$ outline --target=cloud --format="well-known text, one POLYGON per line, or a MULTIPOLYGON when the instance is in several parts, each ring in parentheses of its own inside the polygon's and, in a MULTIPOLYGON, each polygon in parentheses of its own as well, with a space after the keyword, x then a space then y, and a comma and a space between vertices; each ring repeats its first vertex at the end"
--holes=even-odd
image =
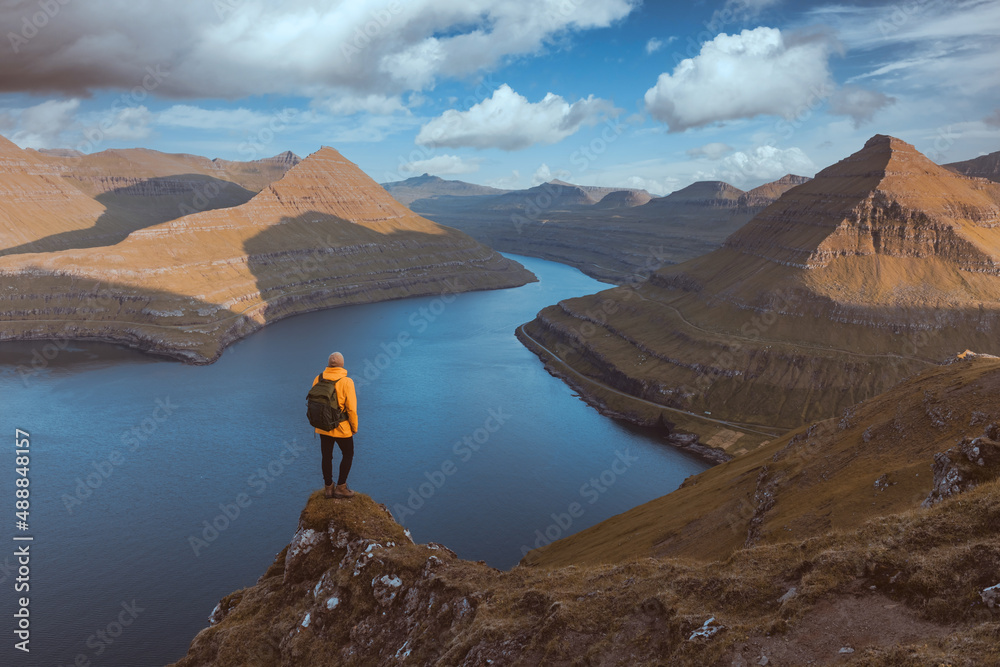
MULTIPOLYGON (((335 115, 351 115, 361 112, 384 115, 402 112, 409 113, 408 109, 403 104, 400 96, 389 96, 380 94, 354 95, 347 93, 318 102, 315 106, 335 115)), ((411 102, 423 102, 421 97, 412 97, 411 102)))
POLYGON ((660 50, 664 46, 664 42, 659 39, 654 37, 648 40, 645 47, 645 51, 647 55, 652 54, 660 50))
MULTIPOLYGON (((149 66, 166 74, 157 87, 157 94, 178 97, 240 98, 254 95, 285 94, 327 100, 343 91, 391 98, 411 90, 428 90, 441 78, 466 77, 507 62, 510 57, 537 55, 556 40, 578 32, 609 26, 633 12, 639 0, 470 0, 442 2, 435 0, 358 0, 346 3, 326 0, 287 0, 278 4, 254 0, 131 0, 91 0, 59 4, 59 12, 8 55, 0 72, 0 92, 58 93, 81 97, 107 89, 129 90, 142 85, 149 66)), ((30 8, 26 2, 4 2, 0 4, 0 24, 16 30, 30 8)))
POLYGON ((676 190, 679 182, 677 178, 668 177, 661 179, 655 179, 637 176, 630 176, 625 181, 624 186, 630 188, 645 190, 650 194, 654 196, 664 196, 676 190))
POLYGON ((723 7, 714 11, 711 18, 706 24, 707 29, 713 31, 721 31, 723 27, 732 23, 739 23, 754 20, 767 8, 779 4, 782 0, 726 0, 723 7))
POLYGON ((509 176, 497 178, 487 182, 486 185, 499 189, 510 190, 517 189, 520 183, 520 172, 517 170, 512 170, 509 176))
POLYGON ((431 147, 448 147, 497 148, 508 151, 519 150, 538 144, 553 144, 575 133, 584 125, 592 125, 607 117, 616 115, 618 110, 608 101, 591 96, 570 104, 560 96, 549 92, 540 102, 532 103, 503 83, 491 97, 476 104, 466 111, 449 110, 424 125, 416 138, 416 144, 431 147))
POLYGON ((570 172, 565 170, 557 170, 554 174, 546 163, 542 163, 532 176, 532 186, 536 186, 556 179, 565 180, 571 177, 570 172))
POLYGON ((830 99, 830 112, 835 115, 848 116, 852 118, 856 129, 866 122, 871 121, 877 111, 896 102, 896 98, 874 91, 855 86, 844 86, 833 94, 830 99))
POLYGON ((883 79, 891 83, 894 91, 922 99, 960 96, 969 100, 981 95, 993 95, 1000 82, 1000 70, 996 66, 996 46, 1000 33, 1000 4, 994 0, 965 0, 961 2, 930 1, 869 5, 854 3, 841 3, 818 6, 808 11, 803 20, 828 25, 853 54, 857 54, 869 64, 869 70, 848 79, 847 83, 868 79, 883 79))
POLYGON ((686 152, 690 157, 695 158, 705 157, 711 160, 717 160, 734 150, 730 145, 718 142, 713 142, 699 147, 687 150, 686 152))
POLYGON ((229 109, 208 109, 191 105, 174 105, 159 113, 156 120, 159 125, 204 130, 248 130, 263 126, 268 123, 270 116, 264 113, 245 108, 229 109))
POLYGON ((996 108, 989 114, 984 118, 984 123, 989 126, 1000 128, 1000 108, 996 108))
POLYGON ((425 159, 406 163, 400 166, 400 171, 415 174, 427 173, 437 175, 452 175, 473 173, 479 170, 482 158, 465 159, 454 155, 440 155, 425 159))
POLYGON ((835 43, 827 35, 794 33, 785 36, 776 28, 761 27, 734 35, 721 34, 702 45, 699 55, 679 62, 672 74, 663 73, 645 95, 646 108, 653 117, 667 124, 671 133, 719 122, 765 115, 791 116, 808 105, 832 86, 828 62, 835 43))
POLYGON ((697 172, 695 176, 696 180, 722 180, 737 186, 754 186, 775 180, 789 173, 799 175, 812 176, 817 170, 816 164, 798 147, 782 149, 769 145, 757 147, 749 151, 738 151, 724 158, 715 169, 705 172, 697 172))
POLYGON ((31 107, 5 110, 3 114, 7 119, 8 134, 12 142, 24 148, 51 148, 65 146, 62 136, 78 126, 76 114, 80 106, 80 100, 76 98, 64 100, 50 100, 31 107))
POLYGON ((154 116, 146 106, 136 106, 106 113, 98 126, 103 129, 103 140, 134 141, 144 139, 151 134, 151 126, 154 116))

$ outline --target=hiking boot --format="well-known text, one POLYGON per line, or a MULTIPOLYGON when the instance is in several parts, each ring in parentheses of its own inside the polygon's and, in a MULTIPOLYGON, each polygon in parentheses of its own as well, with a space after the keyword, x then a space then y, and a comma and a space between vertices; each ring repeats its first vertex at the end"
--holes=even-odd
POLYGON ((346 484, 338 484, 333 492, 335 498, 349 498, 354 496, 355 492, 349 489, 346 484))
POLYGON ((324 497, 329 499, 334 497, 334 486, 335 485, 331 484, 324 487, 324 497))

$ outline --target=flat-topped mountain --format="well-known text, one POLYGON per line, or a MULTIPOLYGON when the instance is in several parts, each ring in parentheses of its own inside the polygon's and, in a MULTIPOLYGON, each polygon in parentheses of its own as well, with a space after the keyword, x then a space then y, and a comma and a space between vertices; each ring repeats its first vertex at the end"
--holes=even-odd
POLYGON ((131 232, 125 239, 111 246, 76 248, 41 254, 19 253, 0 258, 0 272, 13 290, 0 297, 0 317, 5 338, 89 338, 110 340, 200 363, 214 360, 229 343, 283 316, 332 306, 419 295, 513 286, 533 280, 531 273, 457 231, 440 226, 413 213, 332 148, 324 148, 299 163, 242 205, 190 214, 131 232))
POLYGON ((418 200, 439 197, 461 197, 504 194, 506 190, 468 183, 456 180, 447 180, 425 173, 423 175, 396 182, 383 183, 382 186, 398 201, 408 206, 418 200))
POLYGON ((999 151, 968 160, 944 165, 948 169, 962 174, 966 176, 984 178, 996 182, 1000 182, 1000 151, 999 151))
POLYGON ((632 414, 639 420, 672 424, 732 453, 755 446, 769 427, 793 428, 808 421, 829 417, 966 347, 988 353, 1000 352, 994 331, 1000 323, 1000 185, 964 177, 935 164, 906 143, 891 137, 875 136, 859 152, 820 172, 813 180, 793 187, 728 238, 722 248, 683 264, 659 270, 643 285, 565 301, 543 311, 524 331, 579 372, 603 385, 587 389, 588 380, 573 380, 610 409, 632 414), (607 388, 645 400, 632 403, 607 388))
POLYGON ((675 204, 698 204, 708 206, 733 206, 745 192, 723 181, 699 181, 666 196, 653 199, 649 206, 654 207, 675 204))
POLYGON ((742 207, 753 208, 766 206, 777 200, 783 194, 795 186, 808 182, 811 178, 788 174, 777 180, 754 188, 743 193, 738 200, 738 205, 742 207))

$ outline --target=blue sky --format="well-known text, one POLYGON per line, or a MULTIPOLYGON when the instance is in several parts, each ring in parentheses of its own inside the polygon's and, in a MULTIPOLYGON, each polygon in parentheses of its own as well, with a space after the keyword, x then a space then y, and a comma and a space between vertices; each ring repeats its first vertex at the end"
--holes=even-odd
POLYGON ((636 0, 398 0, 387 1, 253 0, 0 0, 0 133, 26 148, 76 148, 85 152, 137 146, 230 159, 254 159, 290 150, 304 156, 324 145, 334 146, 378 181, 398 180, 424 172, 512 189, 556 178, 583 184, 643 187, 662 195, 698 180, 719 179, 747 189, 790 172, 809 175, 857 150, 876 132, 901 137, 940 163, 1000 150, 1000 0, 914 0, 860 3, 777 0, 720 0, 716 2, 640 2, 636 0))

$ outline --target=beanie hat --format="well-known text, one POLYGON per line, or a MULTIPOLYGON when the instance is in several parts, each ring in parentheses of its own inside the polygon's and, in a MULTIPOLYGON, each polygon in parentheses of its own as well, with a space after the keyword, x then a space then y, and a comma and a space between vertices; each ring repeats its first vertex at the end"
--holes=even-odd
POLYGON ((344 356, 339 352, 334 352, 329 356, 328 367, 344 367, 344 356))

